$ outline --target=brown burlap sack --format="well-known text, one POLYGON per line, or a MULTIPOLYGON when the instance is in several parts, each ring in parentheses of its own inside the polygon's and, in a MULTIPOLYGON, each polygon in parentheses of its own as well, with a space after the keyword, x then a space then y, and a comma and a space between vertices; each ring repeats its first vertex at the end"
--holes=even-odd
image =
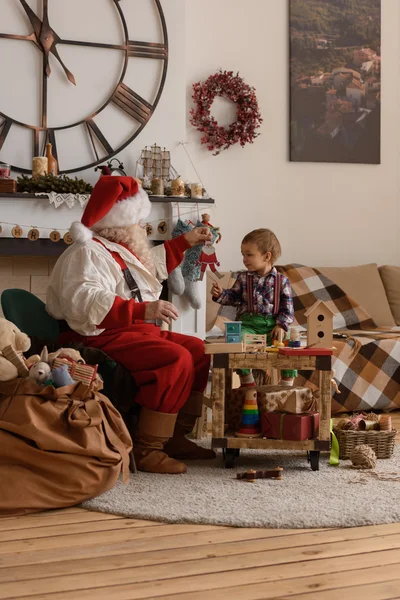
POLYGON ((114 486, 121 472, 126 482, 129 478, 129 454, 132 448, 131 438, 120 415, 107 398, 80 382, 56 389, 51 386, 41 387, 31 379, 17 379, 0 383, 0 516, 13 515, 72 506, 103 493, 114 486))

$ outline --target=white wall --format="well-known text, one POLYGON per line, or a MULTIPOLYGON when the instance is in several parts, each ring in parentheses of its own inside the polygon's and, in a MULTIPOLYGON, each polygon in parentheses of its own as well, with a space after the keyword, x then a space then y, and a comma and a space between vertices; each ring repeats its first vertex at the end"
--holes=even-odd
MULTIPOLYGON (((264 120, 260 136, 253 145, 233 147, 216 157, 200 146, 200 134, 187 122, 188 149, 209 193, 218 200, 211 221, 222 228, 223 240, 217 247, 222 269, 238 268, 241 264, 240 242, 244 234, 258 226, 270 227, 276 232, 283 246, 282 262, 298 262, 315 265, 342 265, 372 262, 399 264, 399 176, 400 75, 398 60, 400 53, 400 1, 382 0, 383 26, 383 82, 382 161, 381 166, 290 163, 288 159, 288 12, 286 0, 162 0, 167 21, 170 44, 170 65, 164 93, 150 122, 139 137, 120 155, 129 174, 133 174, 136 160, 142 146, 156 142, 171 148, 174 164, 185 178, 195 180, 197 177, 178 142, 185 137, 185 82, 189 110, 192 83, 222 68, 239 71, 248 83, 255 86, 264 120)), ((50 7, 61 32, 65 3, 58 0, 50 7)), ((137 29, 136 38, 141 34, 141 11, 148 0, 135 5, 137 29)), ((91 0, 81 4, 81 23, 90 22, 88 10, 91 0)), ((27 81, 20 68, 28 67, 21 56, 16 81, 27 81)), ((80 175, 94 182, 98 175, 92 170, 80 175)), ((13 0, 1 0, 4 4, 16 10, 13 0)), ((16 31, 17 21, 8 24, 9 31, 16 31)), ((31 6, 39 10, 39 0, 31 0, 31 6)), ((22 92, 18 97, 21 104, 27 101, 22 92)), ((6 24, 2 15, 2 27, 6 32, 6 24)), ((65 101, 60 94, 59 107, 65 101)), ((100 28, 98 11, 96 28, 100 28)), ((2 39, 1 44, 13 43, 2 39)), ((0 155, 0 161, 8 157, 0 155)))
POLYGON ((245 233, 259 226, 269 227, 277 233, 283 248, 282 262, 298 262, 316 266, 347 265, 374 262, 381 264, 400 264, 399 192, 400 188, 399 134, 400 120, 400 75, 398 59, 400 52, 400 1, 382 0, 383 105, 382 116, 382 162, 380 166, 308 163, 289 163, 288 155, 288 2, 283 0, 187 0, 186 5, 186 59, 188 100, 190 107, 191 84, 206 77, 220 68, 237 71, 256 89, 264 121, 260 136, 252 146, 232 147, 216 157, 199 146, 200 134, 188 125, 189 150, 209 192, 218 202, 212 221, 221 226, 223 238, 217 249, 222 268, 226 270, 240 266, 240 241, 245 233))

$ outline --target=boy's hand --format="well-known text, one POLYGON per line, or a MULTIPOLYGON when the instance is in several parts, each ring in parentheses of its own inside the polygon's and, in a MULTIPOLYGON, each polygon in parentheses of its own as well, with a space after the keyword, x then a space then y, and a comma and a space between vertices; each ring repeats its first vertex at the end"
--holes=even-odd
POLYGON ((219 298, 221 295, 223 291, 223 289, 219 284, 218 282, 214 281, 211 290, 211 295, 215 298, 219 298))
POLYGON ((271 336, 273 340, 277 340, 281 342, 283 342, 284 337, 285 335, 285 331, 281 326, 277 325, 276 325, 272 331, 271 334, 271 336))

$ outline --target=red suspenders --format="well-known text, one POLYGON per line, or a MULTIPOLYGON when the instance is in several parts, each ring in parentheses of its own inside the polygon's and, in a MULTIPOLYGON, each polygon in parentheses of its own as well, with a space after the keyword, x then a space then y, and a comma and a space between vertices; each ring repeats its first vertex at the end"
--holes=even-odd
POLYGON ((109 250, 101 241, 96 238, 93 238, 94 241, 100 244, 112 255, 114 259, 119 265, 122 271, 125 280, 131 292, 132 298, 139 302, 142 302, 142 297, 138 286, 133 276, 122 257, 118 253, 114 251, 109 250))

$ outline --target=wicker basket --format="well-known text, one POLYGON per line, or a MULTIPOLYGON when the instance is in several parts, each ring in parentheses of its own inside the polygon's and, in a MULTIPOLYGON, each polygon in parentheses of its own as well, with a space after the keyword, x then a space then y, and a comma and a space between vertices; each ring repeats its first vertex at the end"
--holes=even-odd
POLYGON ((367 431, 353 431, 349 430, 335 429, 334 431, 339 443, 339 458, 345 460, 350 459, 350 455, 356 446, 359 445, 365 444, 373 449, 378 459, 386 459, 391 457, 393 453, 395 444, 396 430, 386 431, 379 431, 375 430, 367 431))

